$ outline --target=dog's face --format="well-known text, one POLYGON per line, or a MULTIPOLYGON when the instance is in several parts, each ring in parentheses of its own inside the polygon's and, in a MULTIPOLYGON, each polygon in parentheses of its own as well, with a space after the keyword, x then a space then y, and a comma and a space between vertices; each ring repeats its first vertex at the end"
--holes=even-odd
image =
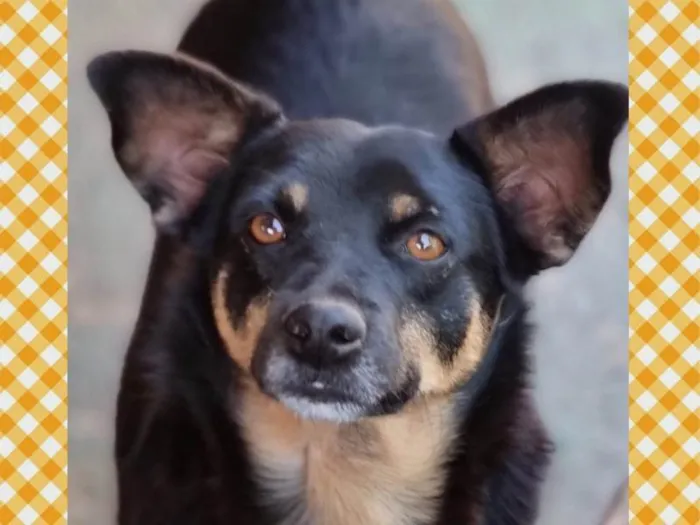
POLYGON ((417 130, 395 127, 369 128, 348 120, 286 121, 274 102, 189 59, 141 53, 108 54, 92 64, 89 77, 111 116, 114 148, 121 165, 153 209, 156 226, 165 234, 206 222, 217 240, 210 258, 212 312, 222 340, 237 368, 254 379, 259 388, 305 417, 345 421, 395 411, 416 396, 446 395, 465 383, 478 367, 487 345, 500 299, 511 278, 522 281, 539 270, 566 262, 591 226, 609 192, 608 159, 611 145, 626 117, 626 90, 603 83, 584 83, 547 87, 461 128, 451 142, 417 130))
POLYGON ((303 414, 327 418, 349 418, 396 409, 419 392, 425 394, 446 392, 457 385, 475 369, 483 350, 492 305, 484 305, 489 266, 496 273, 497 251, 491 239, 496 233, 488 192, 478 179, 469 176, 443 142, 422 132, 398 128, 370 129, 352 122, 340 120, 284 124, 271 136, 247 152, 230 177, 233 182, 221 229, 213 297, 217 323, 233 359, 245 370, 250 370, 262 389, 303 414))

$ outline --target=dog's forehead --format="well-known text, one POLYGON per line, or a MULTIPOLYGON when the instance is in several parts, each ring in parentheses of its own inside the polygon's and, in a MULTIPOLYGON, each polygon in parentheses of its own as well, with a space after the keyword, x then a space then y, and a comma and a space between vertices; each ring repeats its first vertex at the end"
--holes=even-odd
POLYGON ((360 200, 364 207, 387 204, 390 200, 414 198, 427 203, 440 196, 431 191, 438 181, 440 172, 444 172, 447 164, 444 158, 444 148, 430 134, 396 127, 368 128, 356 123, 340 120, 329 120, 291 125, 271 148, 275 155, 264 155, 265 159, 278 158, 273 166, 268 167, 264 184, 273 187, 275 192, 291 195, 297 202, 316 207, 340 199, 346 202, 360 200))

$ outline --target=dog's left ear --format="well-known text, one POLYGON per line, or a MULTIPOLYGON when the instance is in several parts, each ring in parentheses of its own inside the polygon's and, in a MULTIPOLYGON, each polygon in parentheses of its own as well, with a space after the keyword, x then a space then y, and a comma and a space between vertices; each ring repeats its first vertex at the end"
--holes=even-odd
POLYGON ((456 130, 452 140, 453 147, 467 157, 485 179, 520 245, 529 252, 531 263, 526 273, 534 274, 549 267, 561 265, 568 261, 594 222, 609 195, 611 185, 609 163, 612 146, 628 115, 628 89, 624 86, 610 83, 589 81, 558 84, 541 88, 456 130))

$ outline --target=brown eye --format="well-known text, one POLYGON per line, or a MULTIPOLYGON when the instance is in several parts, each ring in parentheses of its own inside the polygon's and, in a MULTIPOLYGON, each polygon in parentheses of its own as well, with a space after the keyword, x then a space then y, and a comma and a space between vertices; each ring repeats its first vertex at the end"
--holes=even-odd
POLYGON ((258 243, 266 245, 278 243, 284 240, 286 233, 280 220, 272 214, 264 213, 254 217, 250 223, 249 231, 252 236, 258 243))
POLYGON ((424 261, 430 261, 436 259, 445 253, 446 247, 442 239, 437 235, 424 231, 412 235, 407 241, 406 246, 410 254, 417 259, 424 261))

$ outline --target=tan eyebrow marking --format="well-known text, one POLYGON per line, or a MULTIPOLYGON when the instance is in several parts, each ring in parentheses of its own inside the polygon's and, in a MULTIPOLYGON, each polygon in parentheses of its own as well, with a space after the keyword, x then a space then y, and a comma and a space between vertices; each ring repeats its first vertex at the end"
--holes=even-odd
POLYGON ((308 203, 308 187, 301 183, 296 182, 291 184, 283 190, 283 195, 288 198, 297 213, 302 212, 308 203))
POLYGON ((396 194, 391 197, 389 203, 391 222, 398 222, 409 218, 419 213, 422 208, 420 200, 416 197, 408 194, 396 194))

